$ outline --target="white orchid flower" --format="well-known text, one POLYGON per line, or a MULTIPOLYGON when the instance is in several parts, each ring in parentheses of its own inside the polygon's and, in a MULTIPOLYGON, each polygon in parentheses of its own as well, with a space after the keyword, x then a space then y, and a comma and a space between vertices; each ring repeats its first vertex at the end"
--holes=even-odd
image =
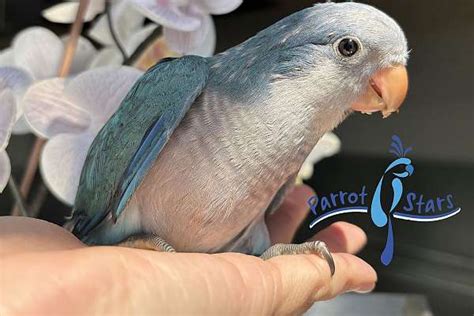
POLYGON ((306 180, 311 178, 313 174, 314 170, 314 165, 318 162, 325 158, 332 156, 336 154, 340 151, 341 145, 341 141, 334 133, 330 132, 323 135, 306 159, 301 168, 298 174, 297 179, 297 183, 302 183, 302 180, 306 180))
POLYGON ((211 15, 219 15, 228 13, 240 6, 243 0, 136 0, 130 0, 140 12, 148 18, 158 24, 163 26, 163 32, 166 42, 170 49, 180 54, 194 54, 204 56, 210 56, 214 53, 215 47, 215 27, 211 15))
POLYGON ((1 101, 0 104, 0 194, 7 184, 10 176, 11 171, 11 167, 9 158, 5 150, 8 144, 9 139, 11 134, 11 131, 16 120, 16 101, 14 96, 11 90, 3 90, 0 94, 1 101))
POLYGON ((89 148, 93 140, 99 131, 111 116, 118 108, 123 99, 137 79, 141 76, 142 72, 130 67, 103 67, 86 71, 71 79, 56 78, 42 81, 34 84, 29 88, 24 97, 24 113, 26 120, 36 135, 48 139, 41 156, 40 168, 45 184, 56 197, 66 203, 73 204, 82 168, 89 148))
MULTIPOLYGON (((149 12, 145 5, 132 0, 116 0, 111 7, 111 18, 118 42, 123 48, 127 56, 131 56, 142 42, 144 42, 157 28, 156 24, 143 25, 146 17, 150 18, 154 14, 149 12)), ((164 25, 163 33, 165 34, 165 47, 162 43, 158 43, 154 50, 159 50, 154 54, 150 54, 159 56, 165 52, 169 55, 176 56, 173 52, 179 55, 190 54, 206 57, 213 55, 216 43, 216 37, 214 25, 211 17, 208 15, 203 17, 204 23, 196 29, 198 37, 191 37, 196 43, 192 45, 186 44, 188 46, 183 49, 173 45, 173 36, 166 36, 169 29, 164 25), (203 37, 199 37, 200 33, 203 37), (171 38, 171 42, 167 41, 171 38)), ((105 46, 99 53, 94 62, 94 66, 113 65, 117 65, 123 63, 123 58, 111 34, 106 15, 100 17, 90 30, 88 34, 94 40, 105 46)), ((159 24, 161 20, 157 19, 150 19, 159 24)))
MULTIPOLYGON (((142 42, 146 40, 157 27, 155 24, 144 25, 145 17, 139 12, 135 8, 128 0, 117 0, 112 3, 111 10, 111 19, 117 40, 124 50, 127 56, 131 56, 142 42)), ((88 33, 90 37, 105 47, 99 51, 99 53, 93 62, 94 66, 115 65, 119 65, 123 63, 123 57, 115 43, 110 30, 106 15, 102 15, 94 24, 88 33)))
MULTIPOLYGON (((145 16, 136 10, 132 4, 127 0, 115 0, 111 2, 111 19, 119 45, 123 48, 127 56, 131 56, 139 45, 158 27, 154 23, 144 26, 145 16)), ((124 62, 123 57, 113 38, 109 25, 107 15, 100 16, 88 32, 88 36, 105 47, 98 52, 91 65, 91 68, 109 65, 120 65, 124 62)), ((69 24, 74 22, 79 4, 79 0, 63 2, 44 10, 42 14, 44 18, 52 22, 69 24)), ((87 22, 91 21, 98 15, 104 13, 106 6, 106 0, 95 0, 90 2, 84 20, 87 22)))
MULTIPOLYGON (((135 50, 158 26, 152 24, 144 26, 145 17, 140 13, 126 0, 115 0, 111 2, 111 18, 118 41, 129 57, 135 50)), ((121 65, 124 60, 112 36, 108 23, 107 16, 104 14, 96 20, 88 33, 90 37, 105 47, 101 49, 92 63, 91 68, 109 65, 121 65)), ((58 23, 69 24, 74 22, 79 4, 79 0, 68 1, 54 5, 42 12, 43 17, 51 22, 58 23)), ((90 2, 85 15, 84 22, 90 22, 98 15, 104 13, 106 5, 106 0, 95 0, 90 2)))
MULTIPOLYGON (((181 55, 191 54, 205 57, 212 56, 215 50, 216 38, 215 28, 211 14, 224 14, 233 11, 241 4, 243 0, 165 0, 161 1, 153 0, 113 0, 111 4, 111 19, 117 40, 127 56, 131 56, 142 42, 151 35, 157 26, 153 24, 144 25, 145 16, 163 27, 163 32, 167 46, 171 50, 181 55)), ((106 47, 101 49, 92 63, 92 67, 123 64, 124 58, 114 40, 109 27, 106 15, 102 15, 94 24, 87 35, 106 47)), ((61 3, 43 11, 43 16, 50 21, 58 23, 73 23, 78 6, 78 0, 61 3)), ((93 0, 86 13, 85 21, 91 21, 105 9, 105 0, 93 0)))
MULTIPOLYGON (((42 80, 56 76, 65 50, 65 43, 57 35, 45 28, 39 27, 32 27, 24 30, 17 34, 13 41, 12 46, 0 52, 0 93, 7 90, 14 94, 16 101, 17 122, 14 127, 13 132, 18 134, 30 132, 22 117, 22 98, 24 93, 29 86, 36 81, 42 80)), ((80 38, 78 44, 71 68, 71 74, 77 73, 88 68, 96 51, 92 44, 84 38, 80 38)), ((0 103, 5 102, 1 98, 0 103)))

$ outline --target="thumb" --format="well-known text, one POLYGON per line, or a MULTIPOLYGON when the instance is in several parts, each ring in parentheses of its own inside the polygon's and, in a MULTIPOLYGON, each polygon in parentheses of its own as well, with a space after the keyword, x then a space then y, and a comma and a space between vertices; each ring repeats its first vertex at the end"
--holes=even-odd
POLYGON ((371 266, 361 259, 353 255, 345 253, 337 253, 333 255, 336 267, 336 272, 331 279, 328 264, 318 256, 312 255, 283 256, 270 259, 269 262, 276 266, 281 276, 281 287, 276 293, 279 303, 275 314, 297 314, 302 313, 308 309, 314 302, 327 300, 349 291, 362 292, 368 292, 374 289, 377 278, 376 272, 371 266))
POLYGON ((326 300, 349 291, 368 292, 374 288, 377 277, 376 273, 372 267, 361 259, 351 254, 341 253, 333 254, 336 267, 336 272, 331 279, 328 263, 316 255, 295 255, 275 257, 265 262, 253 257, 230 253, 217 255, 232 263, 241 278, 245 288, 241 293, 245 293, 246 301, 243 308, 250 308, 243 314, 301 314, 309 308, 314 302, 326 300))

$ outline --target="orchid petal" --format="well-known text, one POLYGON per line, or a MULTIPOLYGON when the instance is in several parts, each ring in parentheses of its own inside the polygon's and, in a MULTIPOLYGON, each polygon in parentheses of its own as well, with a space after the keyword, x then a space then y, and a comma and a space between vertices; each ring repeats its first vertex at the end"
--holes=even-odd
POLYGON ((12 134, 18 135, 22 135, 30 133, 32 131, 30 125, 28 124, 24 115, 20 115, 18 119, 14 125, 12 129, 12 134))
POLYGON ((110 48, 104 48, 99 51, 94 57, 90 65, 89 64, 89 69, 101 67, 106 66, 118 66, 122 65, 123 61, 123 57, 119 50, 117 48, 113 47, 108 47, 110 48))
POLYGON ((13 95, 13 99, 11 99, 10 95, 7 95, 6 99, 2 99, 0 102, 8 102, 13 104, 16 108, 16 115, 15 119, 16 123, 12 126, 12 132, 15 134, 24 134, 30 132, 29 126, 25 124, 25 121, 22 116, 23 112, 20 106, 20 101, 23 94, 27 87, 31 84, 32 80, 28 73, 18 68, 10 67, 0 67, 0 91, 4 90, 8 90, 13 95))
POLYGON ((207 15, 203 16, 196 15, 196 17, 200 19, 201 23, 201 27, 194 31, 188 32, 184 32, 169 28, 164 28, 163 33, 166 41, 171 50, 181 54, 189 54, 192 52, 197 51, 208 56, 212 55, 215 49, 215 28, 211 16, 207 15))
POLYGON ((73 204, 77 190, 81 173, 87 154, 89 148, 95 136, 86 132, 78 135, 68 134, 62 134, 54 137, 46 143, 41 156, 40 165, 41 174, 46 185, 53 194, 60 200, 70 205, 73 204))
POLYGON ((307 180, 311 178, 314 172, 314 165, 310 163, 304 163, 301 167, 297 175, 297 183, 300 183, 303 182, 298 180, 307 180))
POLYGON ((198 4, 201 9, 205 12, 207 12, 213 15, 219 15, 226 14, 233 11, 239 7, 242 3, 244 1, 240 0, 199 0, 198 4))
POLYGON ((62 41, 52 32, 42 27, 32 27, 20 32, 15 38, 13 44, 13 50, 16 65, 30 72, 30 73, 34 79, 39 80, 54 76, 57 73, 64 49, 62 41))
POLYGON ((7 48, 1 51, 0 52, 0 66, 10 66, 14 65, 14 61, 13 50, 12 48, 7 48))
POLYGON ((25 71, 19 68, 7 66, 3 67, 0 67, 0 91, 4 89, 10 89, 16 94, 22 94, 27 87, 32 83, 32 79, 30 75, 25 71))
MULTIPOLYGON (((79 6, 79 1, 70 1, 57 4, 42 11, 42 16, 47 20, 54 23, 70 24, 73 23, 76 17, 79 6)), ((98 0, 94 0, 89 3, 84 19, 85 23, 86 22, 92 21, 98 14, 104 11, 105 5, 105 1, 98 0)))
POLYGON ((9 139, 11 134, 11 130, 16 120, 17 113, 15 97, 13 93, 9 88, 0 92, 0 141, 0 150, 4 150, 8 144, 9 139))
POLYGON ((78 133, 83 131, 89 127, 90 123, 90 115, 67 99, 64 93, 65 79, 56 78, 39 82, 31 86, 26 93, 22 103, 25 117, 29 125, 35 134, 44 138, 49 138, 62 133, 78 133))
POLYGON ((136 9, 152 21, 165 27, 183 31, 193 31, 200 27, 201 23, 199 19, 182 11, 180 7, 171 1, 167 0, 158 1, 154 0, 131 0, 136 5, 136 9))
POLYGON ((341 140, 333 133, 330 132, 323 135, 306 159, 301 167, 300 171, 298 173, 298 178, 307 180, 313 176, 314 164, 315 164, 325 158, 330 157, 338 153, 341 149, 341 140))
POLYGON ((87 34, 90 38, 103 45, 114 45, 114 42, 109 29, 106 15, 103 15, 97 19, 89 30, 87 34))
POLYGON ((314 164, 327 157, 333 156, 340 151, 341 145, 341 141, 334 133, 328 132, 322 136, 307 158, 306 161, 314 164))
POLYGON ((205 57, 209 57, 213 55, 215 51, 216 45, 216 32, 214 23, 211 16, 205 17, 203 25, 205 25, 210 29, 206 33, 204 38, 195 49, 191 49, 188 53, 190 55, 195 55, 205 57))
POLYGON ((301 168, 297 176, 303 179, 310 179, 313 173, 314 164, 325 158, 332 156, 339 152, 341 147, 341 142, 339 138, 333 133, 330 132, 323 135, 311 152, 306 159, 301 168))
POLYGON ((129 38, 125 44, 124 48, 129 56, 131 56, 139 46, 141 44, 156 30, 157 26, 153 24, 150 24, 136 31, 132 34, 129 37, 129 38))
POLYGON ((8 183, 11 171, 11 166, 9 158, 7 154, 4 150, 0 150, 0 192, 1 194, 8 183))
MULTIPOLYGON (((122 46, 126 46, 132 33, 141 28, 144 22, 145 18, 129 1, 124 0, 117 3, 111 7, 111 13, 113 26, 118 40, 122 46)), ((104 45, 116 45, 116 44, 111 34, 108 23, 107 16, 103 15, 97 20, 89 31, 88 34, 91 38, 104 45)))
POLYGON ((66 86, 66 94, 70 100, 91 114, 93 128, 100 129, 110 117, 118 108, 120 104, 137 79, 142 75, 142 72, 131 67, 103 67, 86 71, 75 78, 66 86))
POLYGON ((114 24, 117 34, 118 39, 123 46, 126 46, 131 39, 131 35, 144 27, 145 16, 139 12, 133 4, 128 1, 120 1, 117 5, 112 7, 112 15, 114 24))

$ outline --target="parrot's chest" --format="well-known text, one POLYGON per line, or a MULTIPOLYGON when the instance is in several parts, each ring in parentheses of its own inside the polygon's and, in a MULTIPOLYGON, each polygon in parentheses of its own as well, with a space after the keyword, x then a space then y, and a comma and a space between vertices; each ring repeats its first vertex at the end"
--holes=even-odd
POLYGON ((191 109, 174 133, 131 200, 128 207, 131 211, 140 211, 143 229, 148 232, 153 232, 166 240, 179 251, 216 251, 236 236, 252 223, 260 219, 277 191, 299 168, 305 156, 295 157, 293 161, 283 160, 281 144, 271 142, 264 134, 270 132, 261 122, 259 117, 247 115, 245 120, 239 116, 241 109, 224 104, 211 104, 205 94, 191 109))

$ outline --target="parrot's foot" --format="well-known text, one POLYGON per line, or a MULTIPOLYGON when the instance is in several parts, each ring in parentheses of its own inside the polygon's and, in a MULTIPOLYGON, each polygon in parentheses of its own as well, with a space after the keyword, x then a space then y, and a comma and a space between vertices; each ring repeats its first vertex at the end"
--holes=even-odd
POLYGON ((161 238, 155 235, 144 234, 140 235, 136 235, 132 236, 117 244, 117 246, 121 246, 125 247, 142 249, 153 250, 163 252, 176 252, 174 248, 161 238))
POLYGON ((335 269, 335 264, 332 256, 329 250, 324 242, 320 241, 311 241, 300 244, 276 244, 267 249, 260 257, 264 260, 267 260, 273 257, 283 255, 310 254, 316 254, 320 256, 326 260, 330 268, 331 276, 334 275, 335 269))

